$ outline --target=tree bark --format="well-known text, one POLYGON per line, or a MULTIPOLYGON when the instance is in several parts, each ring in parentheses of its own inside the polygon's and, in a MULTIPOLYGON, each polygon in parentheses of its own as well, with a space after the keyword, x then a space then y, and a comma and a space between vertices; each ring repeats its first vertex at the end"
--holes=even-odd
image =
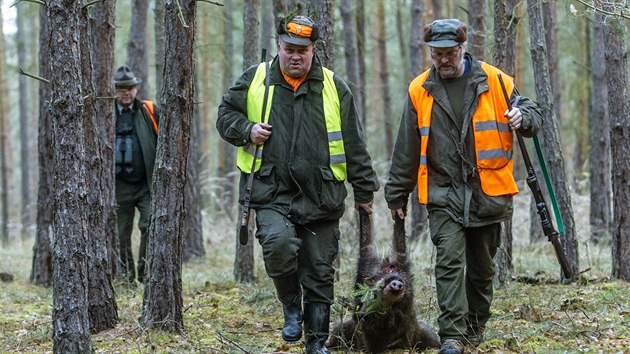
POLYGON ((590 211, 591 241, 598 243, 602 237, 611 233, 611 198, 612 194, 611 179, 611 164, 610 127, 608 111, 608 90, 606 78, 606 63, 605 59, 606 45, 603 29, 604 23, 603 15, 596 13, 593 25, 593 47, 591 65, 592 88, 591 93, 590 150, 590 211))
POLYGON ((90 328, 92 333, 97 333, 114 327, 118 321, 117 306, 113 287, 111 281, 111 267, 109 263, 108 244, 108 214, 106 210, 105 197, 112 189, 112 185, 104 185, 106 178, 113 170, 104 165, 103 157, 104 145, 102 139, 101 128, 96 118, 96 102, 92 60, 91 34, 89 22, 88 8, 82 7, 80 15, 80 50, 84 113, 84 135, 86 182, 91 188, 86 189, 87 214, 90 227, 90 234, 87 239, 88 269, 88 307, 90 328))
POLYGON ((545 128, 540 130, 542 149, 548 163, 548 170, 552 179, 565 229, 561 239, 564 248, 574 277, 568 280, 563 276, 563 281, 573 281, 577 279, 579 267, 578 247, 573 216, 573 211, 570 192, 567 183, 564 165, 564 160, 561 147, 558 124, 553 107, 553 102, 547 58, 541 7, 540 1, 528 0, 528 14, 530 29, 530 38, 532 63, 535 68, 534 75, 538 103, 541 109, 545 122, 545 128))
POLYGON ((358 68, 359 72, 357 85, 363 92, 360 110, 364 115, 359 117, 361 118, 363 127, 367 130, 367 115, 366 102, 367 100, 365 92, 366 82, 366 64, 365 59, 366 55, 365 50, 366 35, 365 30, 365 0, 356 0, 356 32, 358 56, 358 68))
MULTIPOLYGON (((8 195, 8 163, 7 159, 9 155, 8 139, 7 128, 8 114, 6 98, 8 98, 6 71, 6 64, 4 42, 4 34, 2 28, 0 28, 0 189, 0 200, 1 208, 0 237, 3 249, 9 247, 8 216, 8 210, 9 206, 8 195)), ((0 24, 3 23, 1 12, 0 14, 0 24)))
MULTIPOLYGON (((187 262, 195 258, 200 258, 205 255, 205 251, 203 237, 201 210, 203 201, 201 197, 199 175, 200 166, 199 133, 200 120, 199 105, 195 105, 193 111, 193 121, 191 127, 185 190, 185 197, 186 211, 184 229, 184 236, 182 258, 183 262, 187 262)), ((200 80, 196 79, 195 95, 199 97, 199 86, 200 80)), ((196 78, 200 77, 196 74, 196 78)))
POLYGON ((307 12, 311 18, 319 27, 319 40, 315 43, 316 52, 323 66, 328 68, 334 71, 335 66, 334 60, 335 56, 334 33, 335 22, 334 13, 334 0, 310 0, 307 6, 307 12))
POLYGON ((193 115, 194 81, 195 64, 194 59, 195 48, 196 4, 195 0, 180 0, 179 2, 165 1, 165 68, 171 68, 164 72, 163 107, 163 116, 161 117, 153 185, 154 194, 151 205, 151 218, 148 232, 147 259, 148 278, 145 282, 145 288, 142 315, 143 325, 148 328, 158 328, 174 332, 183 332, 182 263, 182 253, 185 211, 184 194, 191 127, 193 115))
POLYGON ((340 6, 340 10, 343 23, 343 29, 344 51, 346 67, 346 81, 353 95, 358 117, 363 122, 365 122, 364 118, 363 103, 363 93, 362 89, 359 85, 359 57, 357 45, 357 38, 355 30, 356 26, 355 15, 353 0, 341 0, 340 6))
MULTIPOLYGON (((259 0, 253 0, 245 3, 243 15, 244 36, 243 41, 244 45, 243 54, 243 70, 259 62, 257 57, 258 47, 258 16, 259 0)), ((248 241, 246 245, 242 245, 236 241, 236 252, 234 266, 234 277, 237 282, 246 283, 254 282, 254 263, 253 236, 255 228, 250 226, 249 230, 248 241)), ((255 218, 255 213, 251 212, 249 220, 251 226, 255 218)), ((238 224, 234 238, 238 240, 238 224)), ((241 215, 241 207, 239 207, 239 215, 241 215)), ((230 151, 233 157, 233 148, 230 151)), ((233 161, 230 166, 234 165, 233 161)))
POLYGON ((391 100, 389 82, 389 66, 387 58, 387 41, 385 25, 385 16, 386 16, 384 4, 383 2, 379 2, 377 6, 377 12, 376 16, 377 26, 377 46, 379 66, 380 90, 382 94, 383 105, 382 108, 385 136, 386 158, 389 160, 392 156, 394 140, 393 139, 393 133, 391 105, 391 100))
POLYGON ((129 32, 129 37, 127 45, 127 65, 142 82, 138 87, 137 98, 141 100, 149 98, 148 56, 146 51, 147 29, 148 0, 133 0, 131 25, 129 32))
POLYGON ((52 124, 52 168, 54 179, 53 194, 53 230, 54 234, 53 251, 53 307, 52 312, 53 334, 53 349, 55 353, 84 353, 91 352, 90 329, 88 307, 88 231, 91 227, 88 212, 89 207, 87 202, 89 185, 87 166, 86 135, 86 116, 84 96, 85 92, 82 87, 80 44, 81 11, 82 3, 75 1, 49 0, 47 4, 50 38, 50 55, 45 61, 50 67, 50 80, 51 94, 49 106, 52 124))
MULTIPOLYGON (((30 133, 30 119, 31 115, 29 95, 29 87, 31 83, 25 75, 19 75, 19 114, 20 144, 21 198, 21 238, 24 243, 29 236, 29 231, 30 227, 33 223, 33 203, 31 191, 32 186, 31 179, 32 160, 30 144, 31 140, 30 133)), ((22 68, 27 62, 25 22, 27 18, 23 6, 16 6, 17 16, 16 15, 17 33, 17 48, 18 62, 22 68)))
MULTIPOLYGON (((217 175, 220 184, 219 199, 216 205, 218 210, 222 208, 226 215, 230 217, 233 215, 234 197, 234 178, 233 173, 235 169, 235 150, 233 145, 220 138, 218 141, 218 152, 217 175)), ((233 16, 232 0, 224 0, 223 16, 224 22, 223 27, 224 45, 225 49, 224 54, 225 55, 222 61, 223 83, 225 91, 234 83, 233 62, 228 56, 234 51, 234 33, 231 29, 234 27, 233 16)))
MULTIPOLYGON (((47 287, 52 286, 52 260, 51 247, 52 215, 52 188, 53 184, 52 143, 52 123, 49 109, 50 85, 43 83, 39 85, 39 111, 38 134, 38 153, 39 173, 38 196, 36 226, 36 235, 33 250, 33 256, 30 283, 47 287)), ((50 39, 51 32, 48 25, 47 9, 43 6, 40 10, 40 24, 39 77, 50 79, 51 73, 48 61, 50 57, 50 39)))
POLYGON ((154 24, 155 48, 156 86, 156 95, 155 100, 158 105, 161 105, 162 99, 164 68, 165 64, 164 60, 165 56, 165 44, 164 21, 164 1, 162 0, 155 1, 154 16, 155 19, 154 24))
POLYGON ((468 51, 479 60, 485 60, 485 44, 486 22, 485 18, 488 6, 487 0, 469 0, 469 9, 468 13, 469 31, 467 51, 468 51))
MULTIPOLYGON (((514 44, 516 35, 516 24, 519 20, 515 17, 514 10, 517 4, 517 0, 508 0, 506 1, 496 1, 494 7, 494 49, 493 61, 495 66, 501 69, 510 76, 514 76, 515 70, 515 48, 514 44)), ((494 284, 497 289, 505 286, 509 283, 512 270, 513 270, 512 257, 512 247, 513 243, 512 224, 511 220, 503 223, 501 230, 501 244, 494 258, 496 267, 495 269, 494 284)))
POLYGON ((258 18, 259 6, 259 0, 250 0, 244 2, 243 6, 243 71, 251 66, 258 63, 260 59, 258 48, 259 38, 259 22, 258 18))
MULTIPOLYGON (((622 19, 612 16, 608 16, 604 25, 604 40, 606 44, 605 56, 608 91, 608 105, 609 109, 611 156, 614 166, 612 174, 613 208, 612 277, 630 282, 630 217, 630 168, 630 116, 630 96, 628 92, 628 78, 627 49, 625 39, 625 26, 622 19)), ((604 10, 618 11, 626 2, 615 0, 604 6, 604 10)))
POLYGON ((118 276, 120 265, 119 245, 116 210, 114 153, 115 127, 115 117, 113 101, 104 97, 114 97, 112 82, 114 70, 115 36, 115 2, 99 2, 90 7, 91 19, 92 60, 94 67, 94 81, 96 98, 96 111, 98 115, 97 126, 102 147, 102 195, 104 207, 106 246, 109 257, 109 264, 111 268, 111 277, 114 278, 118 276))

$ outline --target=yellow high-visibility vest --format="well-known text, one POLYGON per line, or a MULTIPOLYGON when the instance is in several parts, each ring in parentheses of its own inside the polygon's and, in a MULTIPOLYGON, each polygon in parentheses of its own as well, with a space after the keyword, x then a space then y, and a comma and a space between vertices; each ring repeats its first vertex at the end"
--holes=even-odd
MULTIPOLYGON (((344 181, 346 178, 346 160, 341 125, 340 103, 336 87, 333 79, 334 73, 327 68, 323 68, 324 77, 323 100, 323 107, 328 138, 328 142, 330 159, 330 167, 337 181, 344 181)), ((257 123, 261 122, 263 105, 265 90, 265 63, 261 63, 258 67, 247 93, 247 110, 248 120, 257 123)), ((242 172, 251 173, 251 169, 253 161, 256 145, 252 143, 239 147, 237 154, 237 165, 242 172)), ((269 95, 264 117, 264 121, 268 123, 273 97, 274 85, 270 85, 268 95, 269 95)), ((254 172, 260 169, 263 152, 263 144, 258 148, 258 154, 254 172)))

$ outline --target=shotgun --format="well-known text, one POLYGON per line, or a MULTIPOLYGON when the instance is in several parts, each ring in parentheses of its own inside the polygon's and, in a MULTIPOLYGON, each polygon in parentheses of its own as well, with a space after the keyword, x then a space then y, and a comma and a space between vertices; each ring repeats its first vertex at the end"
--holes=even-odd
MULTIPOLYGON (((239 228, 239 241, 241 245, 247 245, 249 236, 248 227, 250 212, 250 202, 252 193, 254 177, 257 159, 258 154, 260 150, 260 145, 256 145, 254 152, 252 166, 248 178, 245 191, 242 212, 241 222, 239 228)), ((268 101, 269 85, 269 62, 266 61, 266 49, 262 48, 262 60, 265 64, 265 89, 262 109, 261 114, 261 122, 264 123, 266 108, 268 101)))
MULTIPOLYGON (((530 158, 522 136, 518 130, 515 131, 520 150, 527 170, 527 175, 526 182, 533 194, 536 204, 537 212, 540 218, 543 231, 545 235, 552 244, 558 261, 565 278, 569 279, 572 278, 572 271, 560 240, 560 235, 551 222, 545 199, 535 173, 533 165, 530 158)), ((501 74, 497 75, 509 110, 511 110, 512 106, 501 74)), ((514 105, 517 106, 520 98, 518 95, 514 105)))

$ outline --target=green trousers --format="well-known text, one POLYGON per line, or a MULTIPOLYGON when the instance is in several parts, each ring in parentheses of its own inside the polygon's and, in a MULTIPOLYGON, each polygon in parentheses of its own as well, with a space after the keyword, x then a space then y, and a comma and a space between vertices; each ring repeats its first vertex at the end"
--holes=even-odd
POLYGON ((500 243, 500 223, 479 227, 464 227, 455 221, 447 214, 441 211, 432 211, 429 215, 429 219, 432 242, 436 247, 436 261, 435 270, 437 297, 441 313, 438 318, 439 334, 442 340, 452 338, 461 340, 465 338, 467 327, 480 328, 484 327, 491 315, 490 308, 493 297, 493 279, 495 267, 493 258, 500 243))
POLYGON ((147 232, 150 214, 150 200, 151 202, 149 187, 146 181, 138 184, 124 182, 117 180, 116 185, 117 217, 117 223, 120 247, 120 253, 122 268, 121 270, 122 274, 128 281, 133 282, 136 276, 132 251, 132 242, 131 238, 136 207, 140 214, 139 216, 138 227, 141 233, 140 243, 138 257, 138 281, 143 282, 146 272, 145 268, 147 240, 147 232))
POLYGON ((335 271, 333 264, 338 252, 339 228, 339 220, 325 221, 304 225, 298 225, 293 223, 282 214, 276 211, 267 209, 258 209, 256 213, 257 231, 256 236, 261 246, 266 272, 270 278, 282 278, 297 272, 302 286, 304 303, 319 303, 332 304, 334 300, 334 275, 335 271))

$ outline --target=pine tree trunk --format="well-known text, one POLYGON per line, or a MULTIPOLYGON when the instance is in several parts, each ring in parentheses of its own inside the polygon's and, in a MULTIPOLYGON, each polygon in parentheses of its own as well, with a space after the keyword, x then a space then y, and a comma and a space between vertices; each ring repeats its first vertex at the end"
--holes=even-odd
POLYGON ((164 24, 164 0, 155 0, 154 17, 155 51, 155 60, 156 76, 155 80, 156 84, 156 95, 155 100, 158 105, 161 105, 162 99, 163 80, 164 74, 165 41, 164 24))
POLYGON ((358 85, 360 80, 359 75, 359 59, 357 45, 357 38, 355 30, 356 26, 355 15, 353 0, 341 0, 340 8, 343 24, 343 29, 344 51, 346 67, 346 81, 353 95, 358 117, 364 123, 363 98, 363 93, 362 88, 358 85))
MULTIPOLYGON (((557 197, 558 203, 566 232, 562 235, 561 240, 574 276, 566 281, 574 281, 579 271, 578 247, 570 193, 567 183, 564 166, 564 160, 561 147, 558 124, 553 107, 553 96, 551 92, 551 85, 548 66, 541 7, 540 1, 528 0, 528 14, 530 29, 530 38, 532 63, 535 68, 534 75, 536 86, 537 100, 545 120, 545 126, 540 132, 543 153, 547 160, 548 169, 557 197)), ((548 208, 551 208, 551 201, 549 201, 548 208)), ((542 183, 542 177, 538 180, 542 183)))
MULTIPOLYGON (((33 203, 31 191, 31 178, 32 160, 30 146, 31 139, 30 134, 30 121, 29 88, 31 81, 24 75, 19 75, 19 117, 20 139, 20 168, 21 174, 20 178, 21 198, 21 238, 24 243, 29 236, 29 231, 30 227, 33 223, 33 203)), ((18 62, 22 68, 27 63, 25 23, 26 15, 22 6, 16 6, 17 16, 16 15, 17 33, 17 50, 18 62)))
POLYGON ((363 126, 366 130, 368 129, 367 118, 367 100, 365 92, 366 82, 366 57, 365 44, 366 40, 365 27, 365 0, 356 0, 356 32, 358 56, 358 66, 359 72, 357 86, 363 90, 363 94, 360 108, 357 108, 364 114, 360 117, 363 126))
POLYGON ((385 16, 386 16, 384 4, 383 2, 379 2, 377 6, 376 20, 377 22, 377 46, 379 66, 380 90, 382 97, 384 130, 385 136, 386 158, 389 160, 392 156, 394 140, 393 139, 393 133, 391 105, 391 98, 389 84, 389 66, 387 58, 387 42, 385 24, 385 16))
POLYGON ((591 238, 592 242, 599 242, 601 238, 611 233, 611 198, 612 194, 611 179, 611 163, 610 128, 608 112, 608 89, 606 79, 606 64, 605 60, 606 44, 604 38, 603 25, 604 19, 602 14, 596 14, 593 31, 593 45, 591 73, 592 77, 590 128, 591 133, 590 142, 590 214, 591 238))
POLYGON ((88 307, 88 231, 91 227, 88 212, 89 207, 86 200, 91 181, 87 179, 86 120, 84 93, 82 85, 80 45, 81 3, 58 0, 49 0, 47 4, 50 36, 50 55, 44 62, 50 64, 50 110, 52 125, 52 169, 54 182, 52 195, 54 240, 53 245, 53 307, 52 312, 53 334, 53 349, 55 353, 91 353, 90 330, 88 307))
MULTIPOLYGON (((51 137, 52 131, 51 115, 49 110, 50 84, 39 84, 38 160, 39 164, 39 177, 36 228, 36 235, 33 250, 33 256, 30 283, 47 287, 52 286, 52 260, 51 247, 52 217, 52 188, 53 184, 52 145, 51 137)), ((50 51, 49 39, 51 34, 49 29, 46 8, 42 7, 40 11, 40 27, 39 76, 48 79, 52 76, 49 65, 50 51)))
POLYGON ((88 222, 90 226, 90 234, 87 240, 88 258, 88 305, 90 328, 92 333, 97 333, 114 327, 118 321, 117 307, 114 290, 111 281, 111 267, 109 262, 108 243, 109 214, 105 212, 107 206, 105 200, 112 186, 104 183, 113 170, 110 166, 106 166, 103 159, 104 147, 99 121, 97 121, 96 102, 92 61, 91 33, 89 23, 88 8, 82 7, 80 18, 80 46, 82 85, 84 96, 84 121, 85 125, 84 134, 86 181, 91 188, 87 189, 87 202, 88 222))
POLYGON ((335 65, 335 52, 334 35, 335 21, 334 0, 310 0, 307 4, 307 12, 310 18, 318 24, 320 39, 315 43, 316 52, 323 66, 328 68, 334 71, 335 65))
MULTIPOLYGON (((612 278, 630 281, 630 219, 630 182, 630 158, 630 98, 628 91, 628 78, 627 49, 624 34, 626 29, 622 20, 613 16, 608 16, 604 28, 606 75, 608 86, 608 100, 610 123, 611 160, 614 164, 612 171, 613 211, 612 273, 612 278)), ((605 10, 619 12, 625 1, 616 0, 605 6, 605 10)))
POLYGON ((127 65, 142 82, 138 87, 137 98, 141 100, 149 98, 148 56, 146 49, 147 33, 147 24, 148 0, 133 0, 132 11, 132 16, 129 34, 129 39, 127 45, 127 65))
POLYGON ((94 70, 94 77, 96 100, 96 109, 99 119, 97 120, 99 135, 102 147, 102 195, 104 207, 106 245, 111 271, 111 278, 118 277, 120 266, 119 244, 116 211, 117 205, 115 195, 115 168, 114 163, 115 117, 113 101, 101 97, 114 97, 111 82, 114 72, 115 34, 115 2, 102 2, 94 4, 90 9, 91 25, 92 55, 94 70))
MULTIPOLYGON (((199 258, 205 256, 205 251, 203 239, 202 220, 201 214, 202 206, 202 200, 200 192, 199 169, 200 171, 199 130, 200 120, 199 109, 199 105, 195 105, 193 112, 193 121, 191 127, 185 190, 185 206, 186 213, 184 227, 184 236, 182 256, 183 262, 187 262, 195 258, 199 258)), ((200 80, 195 80, 196 85, 195 90, 196 96, 198 96, 200 80)))
MULTIPOLYGON (((257 56, 258 46, 258 16, 259 0, 246 1, 243 13, 244 38, 243 39, 244 46, 243 51, 243 68, 244 70, 259 62, 259 57, 257 56)), ((234 266, 234 275, 236 281, 246 283, 254 281, 254 266, 253 235, 255 231, 255 227, 249 227, 248 241, 246 245, 242 245, 236 241, 236 252, 234 266)), ((255 225, 255 214, 252 210, 249 220, 251 225, 255 225)), ((238 224, 234 239, 238 239, 238 224)), ((238 215, 241 215, 240 206, 238 215)))
MULTIPOLYGON (((495 49, 493 57, 494 65, 501 69, 509 75, 513 77, 515 69, 515 49, 514 45, 516 33, 516 26, 513 25, 514 21, 514 9, 518 0, 509 0, 507 1, 496 1, 494 7, 494 45, 495 49)), ((496 288, 501 288, 508 284, 513 267, 512 260, 512 249, 513 241, 512 224, 511 220, 503 223, 501 229, 501 242, 494 259, 496 268, 495 269, 494 284, 496 288)))
POLYGON ((485 18, 488 6, 487 0, 469 0, 468 25, 468 42, 467 51, 469 52, 479 60, 485 61, 485 44, 486 22, 485 18))
POLYGON ((142 315, 143 324, 148 328, 159 328, 174 332, 183 332, 182 259, 183 236, 185 219, 184 187, 186 183, 187 162, 191 127, 193 115, 194 81, 195 64, 194 59, 195 48, 196 4, 195 0, 181 0, 177 2, 165 2, 165 30, 166 38, 165 55, 165 66, 172 69, 164 72, 163 107, 159 133, 156 162, 154 172, 153 188, 154 192, 151 205, 151 218, 148 232, 147 259, 148 278, 145 282, 145 288, 142 315))
MULTIPOLYGON (((234 176, 232 175, 235 169, 235 150, 233 145, 222 139, 218 139, 218 147, 217 176, 220 184, 219 199, 216 204, 217 209, 223 208, 224 213, 229 217, 233 216, 234 196, 234 176)), ((231 29, 234 27, 233 16, 232 0, 224 0, 223 16, 224 22, 223 28, 224 44, 225 49, 224 54, 225 56, 222 61, 223 82, 225 91, 234 83, 233 62, 228 56, 234 51, 234 33, 231 29)))
MULTIPOLYGON (((1 209, 0 236, 2 247, 6 249, 9 245, 8 218, 8 210, 9 206, 8 195, 8 163, 7 159, 9 154, 7 127, 8 116, 7 103, 8 93, 6 84, 7 80, 6 75, 6 64, 4 42, 4 34, 2 28, 0 28, 0 199, 1 209)), ((0 24, 3 23, 1 12, 0 14, 0 24)))

